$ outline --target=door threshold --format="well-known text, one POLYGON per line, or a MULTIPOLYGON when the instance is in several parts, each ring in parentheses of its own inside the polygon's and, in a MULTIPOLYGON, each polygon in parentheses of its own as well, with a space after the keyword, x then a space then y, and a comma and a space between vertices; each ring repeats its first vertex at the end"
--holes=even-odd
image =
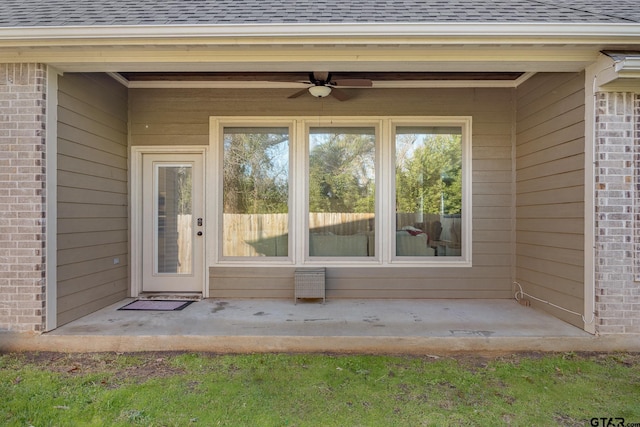
POLYGON ((138 299, 143 300, 174 300, 195 301, 199 301, 203 299, 202 294, 198 292, 196 293, 167 292, 158 293, 152 292, 144 292, 138 295, 138 299))

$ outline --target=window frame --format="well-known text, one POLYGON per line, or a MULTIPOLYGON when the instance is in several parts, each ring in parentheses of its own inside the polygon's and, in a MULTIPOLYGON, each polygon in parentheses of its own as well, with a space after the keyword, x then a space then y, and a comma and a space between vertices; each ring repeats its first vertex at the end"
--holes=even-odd
POLYGON ((242 117, 210 117, 209 163, 218 169, 209 175, 207 194, 213 195, 208 199, 207 220, 215 234, 208 234, 209 266, 226 266, 261 267, 279 266, 368 267, 410 267, 423 268, 446 267, 472 267, 472 116, 352 116, 336 118, 299 116, 285 118, 272 116, 242 117), (461 127, 462 163, 462 250, 460 256, 396 256, 395 230, 396 226, 395 193, 395 129, 404 126, 431 127, 461 127), (309 130, 315 127, 374 127, 376 131, 375 166, 375 257, 309 257, 309 192, 309 130), (223 222, 223 189, 224 127, 289 127, 289 193, 288 242, 289 248, 287 257, 239 257, 223 256, 222 250, 223 222))
POLYGON ((348 257, 310 256, 309 221, 309 196, 310 146, 310 129, 318 127, 329 128, 369 127, 375 130, 375 154, 374 159, 375 175, 375 191, 374 195, 375 201, 374 217, 375 219, 374 236, 378 236, 380 232, 380 223, 379 216, 382 210, 380 201, 381 193, 379 184, 382 177, 383 170, 381 163, 383 120, 376 118, 359 117, 361 118, 346 118, 319 120, 301 120, 301 134, 304 140, 304 158, 302 162, 304 168, 300 177, 304 185, 304 193, 302 210, 304 219, 303 229, 298 231, 304 236, 303 252, 302 257, 304 265, 321 265, 350 266, 379 265, 383 262, 380 253, 380 239, 375 238, 375 255, 366 257, 358 256, 348 257))
POLYGON ((295 238, 294 217, 296 216, 294 199, 295 189, 294 162, 295 156, 295 121, 290 119, 257 117, 244 118, 240 117, 215 119, 211 118, 210 144, 214 147, 210 152, 214 157, 209 164, 216 165, 217 169, 212 175, 211 187, 207 191, 213 194, 214 205, 209 207, 208 211, 213 218, 207 218, 214 225, 215 237, 213 237, 214 245, 206 244, 214 250, 211 251, 213 259, 209 260, 209 265, 241 265, 245 266, 249 264, 264 265, 290 265, 294 263, 295 257, 291 250, 294 246, 295 238), (287 221, 288 233, 288 256, 225 256, 223 251, 224 237, 224 191, 223 187, 224 161, 224 129, 234 127, 259 128, 289 128, 289 161, 288 168, 289 180, 288 203, 289 208, 287 221))
POLYGON ((461 221, 462 227, 461 255, 440 257, 402 256, 396 255, 396 239, 391 237, 390 244, 386 245, 386 255, 389 264, 405 264, 427 263, 431 266, 471 266, 472 260, 472 163, 471 136, 471 117, 432 117, 427 116, 411 118, 389 118, 388 151, 387 155, 388 163, 390 191, 389 200, 394 201, 388 205, 388 214, 395 232, 395 211, 396 192, 395 177, 396 155, 396 128, 401 127, 460 127, 461 131, 462 179, 461 221))

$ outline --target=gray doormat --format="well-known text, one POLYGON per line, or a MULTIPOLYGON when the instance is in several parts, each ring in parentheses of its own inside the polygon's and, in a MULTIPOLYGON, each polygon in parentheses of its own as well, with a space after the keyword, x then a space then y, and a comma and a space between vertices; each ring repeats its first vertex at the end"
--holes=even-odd
POLYGON ((152 311, 177 311, 183 309, 195 301, 184 301, 162 300, 136 300, 124 306, 119 308, 118 310, 129 310, 152 311))

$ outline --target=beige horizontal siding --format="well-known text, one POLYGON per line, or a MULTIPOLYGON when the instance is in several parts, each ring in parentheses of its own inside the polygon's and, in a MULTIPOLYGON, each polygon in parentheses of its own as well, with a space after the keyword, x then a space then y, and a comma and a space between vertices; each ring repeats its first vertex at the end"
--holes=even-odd
MULTIPOLYGON (((74 298, 64 298, 71 296, 79 296, 76 294, 89 294, 96 290, 108 292, 109 295, 117 294, 122 291, 124 281, 128 283, 127 274, 128 267, 126 262, 114 268, 110 268, 105 270, 101 270, 82 276, 65 280, 67 286, 61 289, 59 296, 61 304, 69 304, 69 306, 75 306, 74 298), (116 289, 115 293, 108 290, 110 289, 116 289), (88 287, 87 283, 91 284, 88 287)), ((77 307, 82 311, 82 306, 80 305, 77 307)))
POLYGON ((287 267, 255 268, 225 268, 218 267, 214 268, 210 268, 210 297, 233 298, 294 298, 294 276, 295 268, 287 267))
MULTIPOLYGON (((308 96, 292 99, 286 98, 296 90, 282 89, 132 89, 130 93, 131 145, 164 145, 209 144, 209 116, 333 116, 473 116, 472 150, 473 170, 473 268, 353 268, 329 269, 327 278, 328 296, 348 298, 507 298, 512 296, 512 267, 510 261, 512 254, 513 176, 512 165, 514 94, 513 89, 345 89, 354 97, 345 103, 333 99, 321 100, 308 96)), ((210 296, 217 297, 293 298, 293 269, 276 267, 259 268, 233 267, 212 267, 210 271, 210 296)))
POLYGON ((87 232, 80 233, 71 232, 58 234, 58 250, 64 250, 72 248, 82 248, 95 245, 102 245, 123 242, 127 241, 128 232, 125 230, 119 230, 117 231, 100 231, 87 233, 87 232))
POLYGON ((66 74, 59 78, 58 111, 58 161, 57 280, 57 309, 58 325, 62 325, 124 298, 128 293, 128 281, 127 146, 127 90, 105 74, 66 74), (114 258, 119 258, 119 264, 114 264, 114 258))
MULTIPOLYGON (((447 268, 408 268, 404 269, 388 268, 326 268, 326 293, 329 298, 508 298, 512 292, 502 284, 504 276, 508 276, 511 268, 509 264, 505 265, 506 258, 489 257, 485 259, 494 261, 491 265, 474 267, 474 279, 470 280, 460 273, 461 269, 447 268)), ((211 289, 212 297, 230 298, 235 297, 249 297, 294 298, 294 268, 282 267, 247 268, 241 269, 233 267, 212 267, 210 271, 211 289)))
MULTIPOLYGON (((582 312, 584 304, 584 236, 584 75, 575 73, 538 74, 517 89, 516 188, 516 279, 523 287, 525 292, 573 311, 582 312)), ((577 326, 583 326, 579 316, 570 314, 534 300, 532 303, 577 326)))
MULTIPOLYGON (((125 182, 127 179, 127 170, 125 169, 115 168, 111 166, 76 157, 72 157, 58 154, 58 167, 59 171, 69 173, 75 173, 83 176, 104 178, 121 182, 125 182)), ((94 153, 96 156, 100 155, 100 153, 94 153)))
POLYGON ((338 102, 332 99, 321 100, 308 96, 292 99, 286 98, 296 90, 284 89, 254 89, 250 90, 234 89, 135 89, 130 91, 131 101, 131 129, 133 145, 209 144, 209 116, 250 116, 263 115, 287 117, 305 115, 356 116, 377 115, 431 115, 436 116, 469 115, 474 116, 473 131, 478 147, 502 147, 488 157, 482 155, 479 160, 504 158, 499 151, 511 147, 511 89, 383 89, 368 90, 356 89, 344 89, 354 95, 348 102, 338 102))

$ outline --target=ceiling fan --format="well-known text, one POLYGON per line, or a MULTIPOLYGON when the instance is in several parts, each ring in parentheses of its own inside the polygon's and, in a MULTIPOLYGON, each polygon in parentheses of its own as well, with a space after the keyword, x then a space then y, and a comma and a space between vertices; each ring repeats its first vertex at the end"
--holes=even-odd
POLYGON ((310 86, 291 95, 287 98, 296 98, 301 96, 308 92, 314 97, 321 98, 331 95, 340 101, 344 101, 350 98, 348 94, 336 87, 340 86, 361 87, 372 87, 372 81, 368 79, 339 79, 333 80, 330 72, 313 72, 309 74, 309 81, 303 82, 312 86, 310 86))

